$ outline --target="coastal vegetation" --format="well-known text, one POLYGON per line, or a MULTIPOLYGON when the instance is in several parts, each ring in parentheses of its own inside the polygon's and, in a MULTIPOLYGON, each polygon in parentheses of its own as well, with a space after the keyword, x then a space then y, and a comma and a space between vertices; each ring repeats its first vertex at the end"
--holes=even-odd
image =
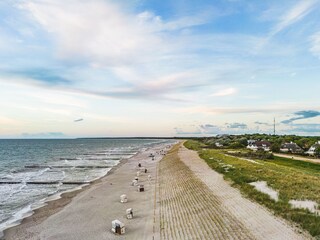
POLYGON ((247 150, 244 150, 240 151, 224 151, 226 154, 234 156, 243 158, 254 159, 267 160, 274 159, 274 155, 272 153, 265 151, 261 150, 255 151, 247 150))
MULTIPOLYGON (((207 146, 205 147, 212 148, 237 149, 244 148, 248 145, 248 141, 253 140, 263 140, 267 141, 271 143, 271 150, 274 152, 279 152, 280 148, 282 144, 287 143, 294 142, 306 152, 315 142, 320 141, 320 137, 314 136, 307 136, 285 135, 280 135, 258 134, 231 135, 225 134, 223 135, 219 135, 215 137, 199 138, 199 140, 207 146)), ((319 155, 320 153, 320 147, 319 149, 319 155)))
POLYGON ((229 153, 224 149, 211 149, 206 138, 201 141, 192 140, 185 142, 185 147, 198 151, 200 157, 204 159, 211 168, 224 175, 224 179, 231 180, 233 186, 240 189, 243 195, 265 206, 277 215, 293 222, 300 226, 318 239, 320 239, 320 223, 319 206, 315 213, 303 208, 293 208, 289 202, 291 200, 310 200, 320 204, 320 165, 312 163, 288 159, 274 156, 268 160, 264 159, 262 160, 257 157, 251 156, 249 160, 245 158, 241 154, 245 154, 246 151, 233 150, 236 154, 240 154, 239 156, 231 156, 229 148, 229 153), (274 200, 268 195, 257 190, 248 183, 264 181, 273 189, 278 192, 279 197, 278 201, 274 200))

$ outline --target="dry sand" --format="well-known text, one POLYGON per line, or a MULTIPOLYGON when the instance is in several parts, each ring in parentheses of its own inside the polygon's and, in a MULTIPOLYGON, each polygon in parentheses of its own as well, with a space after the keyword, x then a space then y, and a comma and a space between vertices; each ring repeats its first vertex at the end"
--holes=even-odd
POLYGON ((198 156, 197 152, 189 150, 182 146, 179 150, 179 157, 209 189, 210 189, 221 205, 219 207, 229 214, 231 214, 237 221, 241 222, 254 238, 257 239, 287 240, 304 239, 312 239, 310 235, 295 227, 286 221, 275 216, 265 208, 260 205, 249 200, 243 197, 238 189, 231 187, 229 183, 224 180, 222 175, 214 171, 198 156))
POLYGON ((159 227, 159 223, 154 223, 155 217, 154 218, 156 171, 157 164, 163 155, 157 154, 154 161, 148 155, 165 148, 162 145, 138 154, 115 169, 112 174, 109 174, 96 183, 76 195, 76 193, 65 194, 63 198, 51 203, 46 207, 39 209, 36 214, 25 220, 20 225, 5 231, 5 240, 12 240, 26 239, 35 240, 41 239, 49 240, 53 239, 66 240, 82 240, 141 239, 159 239, 159 230, 154 229, 155 224, 159 227), (111 221, 116 219, 122 221, 126 227, 126 234, 121 236, 114 235, 111 231, 111 221), (145 188, 145 192, 138 192, 137 186, 131 186, 131 183, 139 169, 138 162, 142 164, 142 169, 147 168, 148 172, 140 174, 139 183, 144 184, 145 188), (133 208, 133 212, 134 218, 130 220, 126 219, 125 212, 127 208, 133 208), (126 194, 128 198, 128 203, 120 203, 120 195, 126 194), (149 173, 152 177, 152 181, 147 180, 149 173))
POLYGON ((224 209, 221 202, 211 190, 179 159, 177 151, 169 152, 168 157, 161 160, 159 168, 160 210, 161 234, 161 239, 205 239, 209 240, 213 239, 218 240, 233 239, 254 240, 253 235, 246 229, 244 225, 229 212, 224 209))

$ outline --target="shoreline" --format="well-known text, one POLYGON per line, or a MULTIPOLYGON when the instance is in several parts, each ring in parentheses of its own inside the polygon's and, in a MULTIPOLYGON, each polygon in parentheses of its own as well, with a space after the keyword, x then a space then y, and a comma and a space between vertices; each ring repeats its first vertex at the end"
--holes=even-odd
MULTIPOLYGON (((119 169, 130 161, 133 161, 150 150, 154 151, 154 149, 166 146, 170 143, 165 143, 161 142, 151 147, 148 147, 142 151, 140 151, 129 159, 123 159, 107 173, 107 174, 100 178, 95 180, 87 185, 83 186, 81 189, 68 191, 61 194, 59 198, 44 203, 45 205, 41 207, 34 210, 32 215, 22 219, 19 224, 8 228, 3 231, 3 235, 0 239, 14 239, 14 236, 25 235, 27 231, 31 228, 39 226, 47 220, 52 216, 60 212, 66 208, 74 199, 82 193, 87 193, 91 190, 93 190, 101 185, 105 184, 114 173, 119 169)), ((33 237, 31 233, 28 239, 33 237)))
POLYGON ((10 226, 10 225, 2 231, 2 235, 0 235, 0 240, 5 240, 7 235, 9 231, 14 231, 15 229, 19 229, 19 226, 32 222, 39 224, 48 218, 52 215, 60 211, 61 210, 72 201, 72 199, 82 192, 87 190, 99 183, 103 181, 103 179, 114 173, 118 168, 127 163, 130 158, 132 158, 140 153, 140 150, 138 153, 128 159, 124 159, 120 160, 118 164, 111 168, 105 175, 86 184, 81 185, 63 192, 46 197, 42 203, 41 203, 41 199, 32 204, 37 204, 37 203, 41 204, 40 206, 30 210, 28 215, 19 219, 10 226), (58 196, 51 200, 49 199, 56 195, 58 196))

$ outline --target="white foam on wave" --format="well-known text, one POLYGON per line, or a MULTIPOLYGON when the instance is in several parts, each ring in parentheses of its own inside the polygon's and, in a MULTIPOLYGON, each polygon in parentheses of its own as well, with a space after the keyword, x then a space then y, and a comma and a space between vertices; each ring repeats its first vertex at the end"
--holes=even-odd
POLYGON ((66 174, 65 171, 62 171, 62 176, 61 181, 62 181, 66 178, 66 174))
POLYGON ((76 191, 81 189, 90 184, 83 184, 79 186, 74 188, 68 189, 64 191, 57 193, 42 199, 32 204, 30 204, 21 209, 15 213, 14 213, 12 217, 3 223, 0 224, 0 237, 3 237, 3 233, 6 229, 19 225, 22 221, 25 218, 29 217, 33 215, 35 210, 36 210, 47 205, 48 202, 53 201, 60 199, 62 194, 71 192, 76 191))
POLYGON ((89 181, 94 181, 99 179, 107 175, 107 174, 111 169, 112 168, 109 168, 101 170, 101 172, 94 178, 89 181))
POLYGON ((111 164, 113 166, 115 166, 120 163, 120 160, 111 160, 113 161, 108 160, 104 160, 104 161, 106 165, 110 165, 111 164))
POLYGON ((41 176, 49 170, 51 169, 49 168, 46 168, 39 170, 37 174, 39 176, 41 176))
POLYGON ((20 224, 22 220, 23 219, 32 215, 33 214, 33 210, 31 209, 31 205, 29 205, 24 208, 23 208, 14 214, 13 215, 11 218, 3 223, 0 224, 0 237, 4 236, 3 235, 3 231, 8 228, 13 227, 20 224))
POLYGON ((9 185, 11 184, 7 185, 4 184, 0 186, 0 202, 2 203, 8 201, 9 198, 13 196, 16 192, 17 190, 19 191, 21 187, 21 185, 14 185, 16 184, 9 185))
MULTIPOLYGON (((17 212, 11 213, 6 210, 5 214, 12 214, 12 216, 0 224, 0 239, 3 234, 4 230, 15 226, 20 224, 23 219, 32 215, 35 209, 41 208, 46 205, 46 202, 55 200, 60 198, 63 193, 80 189, 87 184, 84 184, 75 188, 71 185, 63 185, 61 181, 60 183, 56 185, 56 190, 50 192, 50 188, 52 189, 52 185, 49 189, 45 186, 48 196, 42 199, 38 200, 35 199, 36 202, 29 204, 22 208, 14 210, 12 210, 17 212), (70 188, 67 190, 62 190, 65 186, 70 188)), ((21 198, 27 196, 21 192, 28 186, 26 183, 29 180, 35 175, 35 171, 31 173, 27 173, 23 180, 22 184, 6 185, 1 186, 2 189, 1 192, 2 197, 0 199, 3 204, 10 201, 12 205, 12 200, 15 202, 17 201, 15 196, 18 196, 22 193, 21 198), (10 200, 13 196, 15 199, 10 200)), ((93 180, 105 175, 107 171, 101 173, 100 168, 97 174, 93 174, 93 177, 88 176, 87 179, 93 180)), ((42 169, 36 172, 38 176, 43 175, 49 170, 47 169, 42 169)), ((40 193, 36 190, 33 195, 33 190, 28 191, 31 194, 30 199, 35 197, 40 193)), ((66 174, 62 171, 63 179, 66 174)), ((38 185, 34 187, 39 187, 38 185)))

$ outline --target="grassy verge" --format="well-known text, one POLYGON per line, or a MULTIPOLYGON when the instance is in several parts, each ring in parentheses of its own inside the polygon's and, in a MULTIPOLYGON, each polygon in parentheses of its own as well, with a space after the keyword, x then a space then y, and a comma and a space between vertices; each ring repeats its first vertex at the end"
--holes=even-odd
POLYGON ((203 148, 204 147, 206 147, 206 145, 198 141, 194 140, 189 140, 185 142, 184 145, 186 148, 197 151, 203 148))
POLYGON ((185 146, 194 150, 198 150, 200 157, 204 159, 210 167, 223 174, 226 179, 232 180, 233 186, 239 188, 244 195, 267 207, 277 215, 296 223, 309 232, 313 236, 320 240, 320 216, 316 216, 315 214, 303 209, 293 209, 288 202, 291 200, 311 200, 320 204, 320 165, 307 162, 298 161, 277 157, 273 160, 264 161, 262 160, 254 160, 258 163, 251 162, 232 156, 226 156, 221 150, 203 149, 200 143, 186 141, 185 146), (267 195, 256 190, 248 183, 256 181, 266 181, 268 185, 279 192, 279 202, 273 200, 267 195))

